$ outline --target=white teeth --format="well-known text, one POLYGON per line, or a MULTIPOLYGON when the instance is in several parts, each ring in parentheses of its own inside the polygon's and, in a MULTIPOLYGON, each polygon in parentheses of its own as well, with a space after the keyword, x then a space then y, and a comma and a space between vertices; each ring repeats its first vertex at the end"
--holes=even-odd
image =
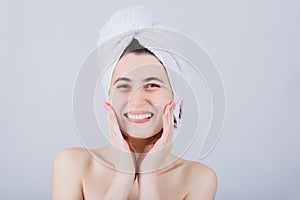
POLYGON ((128 118, 136 120, 134 119, 141 119, 150 118, 151 116, 151 114, 149 113, 145 114, 143 114, 137 115, 127 114, 128 118))

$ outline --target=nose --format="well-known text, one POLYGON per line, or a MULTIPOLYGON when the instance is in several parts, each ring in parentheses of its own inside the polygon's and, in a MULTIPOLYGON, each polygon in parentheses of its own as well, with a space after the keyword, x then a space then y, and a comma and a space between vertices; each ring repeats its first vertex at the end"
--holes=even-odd
POLYGON ((131 96, 130 96, 128 101, 131 106, 133 106, 137 107, 142 106, 146 104, 146 95, 143 89, 143 87, 139 87, 141 88, 138 88, 132 92, 131 96))

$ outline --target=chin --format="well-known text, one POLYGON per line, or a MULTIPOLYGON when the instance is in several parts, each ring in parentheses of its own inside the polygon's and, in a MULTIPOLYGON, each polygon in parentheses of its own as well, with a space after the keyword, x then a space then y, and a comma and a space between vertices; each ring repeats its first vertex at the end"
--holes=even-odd
POLYGON ((121 131, 127 136, 133 138, 140 139, 144 139, 149 138, 154 136, 158 133, 162 131, 159 131, 163 129, 159 128, 161 129, 154 129, 152 130, 148 128, 134 127, 136 128, 125 129, 121 131))

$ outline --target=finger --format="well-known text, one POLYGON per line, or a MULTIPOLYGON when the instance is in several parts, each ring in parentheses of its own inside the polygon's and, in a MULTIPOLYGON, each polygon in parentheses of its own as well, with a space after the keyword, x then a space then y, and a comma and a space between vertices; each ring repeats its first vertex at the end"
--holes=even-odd
POLYGON ((115 137, 122 141, 124 141, 124 139, 121 132, 118 121, 116 115, 115 111, 113 109, 111 105, 110 108, 112 122, 114 133, 113 133, 115 137))
POLYGON ((165 127, 165 131, 166 129, 165 135, 166 139, 165 139, 167 144, 171 143, 172 141, 174 129, 174 110, 176 105, 175 102, 172 102, 169 106, 167 110, 166 110, 165 127))
POLYGON ((165 110, 163 116, 163 133, 161 137, 161 140, 166 141, 168 137, 168 136, 170 133, 170 112, 171 104, 167 104, 165 108, 165 110))
POLYGON ((111 133, 114 146, 115 145, 118 147, 127 151, 133 151, 133 150, 129 144, 128 138, 126 137, 124 138, 121 132, 117 119, 116 114, 112 106, 108 103, 106 103, 106 105, 110 114, 109 113, 110 119, 110 123, 111 133))
POLYGON ((119 126, 117 121, 115 112, 114 112, 113 108, 109 103, 105 102, 104 104, 108 111, 110 116, 110 119, 113 130, 117 131, 115 132, 118 133, 119 131, 119 126))
POLYGON ((120 148, 123 148, 121 147, 123 143, 124 142, 125 142, 123 138, 117 121, 115 111, 114 113, 113 107, 108 103, 106 102, 102 105, 104 105, 108 113, 109 132, 110 140, 112 144, 120 148))
POLYGON ((107 115, 108 130, 109 134, 109 138, 112 143, 114 140, 112 124, 111 114, 110 112, 109 103, 105 102, 104 101, 103 105, 105 108, 107 115))
POLYGON ((169 122, 170 124, 169 129, 170 135, 169 133, 168 137, 169 135, 168 140, 169 143, 172 142, 174 130, 174 112, 176 105, 176 104, 174 101, 171 106, 170 110, 169 119, 170 117, 169 122))

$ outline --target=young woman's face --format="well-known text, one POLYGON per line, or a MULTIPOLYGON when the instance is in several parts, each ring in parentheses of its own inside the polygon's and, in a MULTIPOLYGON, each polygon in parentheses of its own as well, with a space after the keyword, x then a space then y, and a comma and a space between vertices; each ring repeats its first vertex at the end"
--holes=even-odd
POLYGON ((164 107, 167 104, 173 101, 173 95, 165 69, 163 66, 155 56, 148 54, 141 54, 127 53, 118 62, 114 70, 110 90, 110 100, 117 116, 118 122, 122 131, 129 136, 137 138, 147 138, 153 136, 161 130, 163 125, 162 119, 164 107))

